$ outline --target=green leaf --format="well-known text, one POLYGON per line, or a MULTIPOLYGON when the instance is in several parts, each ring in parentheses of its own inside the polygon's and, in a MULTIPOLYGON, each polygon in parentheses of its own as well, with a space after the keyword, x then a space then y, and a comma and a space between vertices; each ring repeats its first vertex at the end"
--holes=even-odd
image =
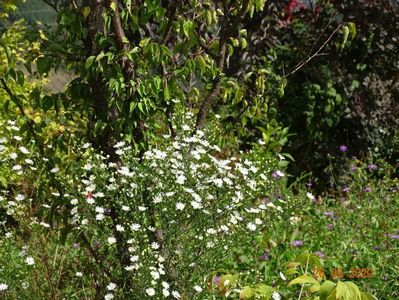
POLYGON ((336 285, 334 282, 326 280, 321 286, 318 292, 320 299, 321 300, 326 300, 327 298, 331 293, 335 287, 336 285))
POLYGON ((227 274, 222 276, 221 275, 218 285, 220 290, 227 290, 236 286, 238 279, 238 275, 235 275, 227 274))
POLYGON ((267 300, 269 300, 272 296, 272 295, 275 290, 273 287, 267 285, 261 284, 263 285, 259 285, 256 289, 256 292, 262 296, 262 299, 267 300))
POLYGON ((54 102, 53 98, 47 95, 43 97, 42 100, 41 106, 44 111, 45 112, 47 112, 54 104, 54 102))
POLYGON ((141 40, 139 44, 140 47, 142 48, 146 47, 150 40, 150 38, 145 38, 141 40))
POLYGON ((200 68, 201 73, 204 73, 206 69, 206 63, 203 57, 204 56, 199 55, 201 56, 198 56, 197 60, 198 59, 199 70, 200 68))
POLYGON ((305 283, 314 284, 319 284, 317 280, 314 278, 310 276, 306 275, 302 275, 292 280, 288 285, 288 286, 296 284, 307 284, 305 283))
POLYGON ((351 282, 343 282, 339 281, 336 287, 336 299, 345 300, 361 300, 361 296, 359 288, 353 283, 351 282))
POLYGON ((296 257, 295 261, 296 261, 302 264, 302 266, 306 266, 308 264, 309 267, 322 267, 322 265, 320 259, 317 255, 313 254, 309 254, 305 253, 306 254, 301 254, 296 257))
POLYGON ((136 102, 132 101, 133 102, 130 102, 129 112, 132 113, 134 109, 136 106, 136 102))
POLYGON ((95 60, 95 61, 99 61, 103 58, 105 57, 105 53, 103 52, 104 51, 100 52, 100 54, 98 54, 95 60))
POLYGON ((228 46, 227 44, 228 52, 228 56, 232 56, 234 52, 234 50, 233 46, 229 44, 228 46))
POLYGON ((188 20, 183 23, 183 32, 186 37, 189 37, 190 35, 193 31, 194 27, 194 23, 192 21, 188 20))
POLYGON ((23 72, 19 70, 19 71, 16 72, 17 74, 16 73, 17 77, 17 83, 21 86, 23 86, 25 81, 25 77, 23 72))
POLYGON ((145 113, 143 106, 143 103, 141 102, 140 101, 137 105, 139 109, 142 113, 145 113))
POLYGON ((347 26, 348 26, 351 38, 352 40, 356 35, 357 33, 356 28, 356 24, 352 22, 347 22, 347 26))
POLYGON ((7 187, 7 179, 5 177, 1 176, 0 177, 0 182, 3 187, 7 187))
POLYGON ((207 26, 210 26, 212 23, 212 15, 211 11, 207 10, 206 9, 205 14, 206 22, 207 26))
POLYGON ((87 71, 90 67, 91 67, 94 62, 96 58, 96 56, 92 56, 88 57, 85 63, 85 67, 87 71))
POLYGON ((289 276, 290 275, 299 273, 295 268, 292 268, 288 269, 285 273, 285 275, 289 276))
POLYGON ((240 299, 249 299, 255 296, 255 292, 253 291, 251 287, 247 286, 246 286, 241 290, 240 295, 240 299))
POLYGON ((245 49, 246 47, 247 49, 248 42, 247 44, 247 40, 243 37, 241 39, 240 37, 241 50, 245 49))
POLYGON ((165 85, 163 92, 164 94, 164 100, 169 100, 171 98, 169 89, 168 85, 165 85))
POLYGON ((49 58, 45 57, 39 57, 37 60, 37 69, 40 75, 42 75, 49 72, 49 71, 51 67, 51 60, 49 58))
POLYGON ((82 13, 85 20, 87 18, 91 11, 90 7, 89 6, 85 6, 83 9, 82 13))

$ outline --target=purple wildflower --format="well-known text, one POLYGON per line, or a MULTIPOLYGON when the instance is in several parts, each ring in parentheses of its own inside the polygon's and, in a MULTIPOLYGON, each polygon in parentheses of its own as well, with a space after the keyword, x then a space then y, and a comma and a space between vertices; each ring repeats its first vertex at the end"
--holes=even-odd
POLYGON ((346 192, 345 193, 349 191, 351 189, 348 187, 344 187, 342 190, 342 192, 346 192))
POLYGON ((319 251, 317 251, 313 254, 316 254, 319 258, 323 258, 325 256, 323 252, 319 251))
POLYGON ((262 256, 260 256, 260 258, 261 260, 266 261, 269 259, 269 252, 265 250, 262 256))
POLYGON ((391 234, 387 236, 391 238, 394 239, 399 239, 399 234, 391 234))
POLYGON ((357 168, 355 165, 351 165, 350 171, 351 170, 353 172, 354 172, 358 169, 357 168))
POLYGON ((307 187, 310 188, 312 187, 312 182, 310 181, 309 180, 306 184, 307 187))
POLYGON ((377 165, 373 164, 369 164, 368 166, 369 170, 372 170, 373 171, 378 169, 377 165))
POLYGON ((328 230, 331 231, 333 230, 334 226, 334 224, 330 223, 329 223, 326 225, 328 230))
POLYGON ((220 281, 220 277, 216 275, 213 277, 213 284, 218 285, 219 281, 220 281))
POLYGON ((343 152, 347 152, 348 148, 346 145, 340 145, 339 148, 340 152, 345 153, 343 152))
POLYGON ((364 190, 364 191, 368 193, 372 191, 373 190, 369 187, 365 187, 364 190))
POLYGON ((299 240, 294 240, 291 244, 292 246, 297 247, 301 247, 303 245, 303 241, 299 240))
POLYGON ((279 170, 278 170, 274 172, 273 171, 272 176, 273 178, 278 179, 282 177, 284 177, 284 173, 279 170))
POLYGON ((326 216, 332 218, 334 218, 334 212, 328 211, 323 214, 326 216))

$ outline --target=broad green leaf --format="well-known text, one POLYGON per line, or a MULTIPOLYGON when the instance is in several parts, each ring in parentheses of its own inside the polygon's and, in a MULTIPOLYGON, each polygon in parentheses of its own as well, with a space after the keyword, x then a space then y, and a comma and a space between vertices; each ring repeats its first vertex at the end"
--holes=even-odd
POLYGON ((263 300, 269 300, 272 296, 272 295, 275 290, 273 287, 267 285, 261 284, 263 285, 260 285, 255 289, 257 293, 261 296, 263 300))
POLYGON ((89 6, 85 6, 83 9, 82 13, 84 17, 84 19, 86 19, 90 13, 91 11, 91 10, 89 6))
POLYGON ((189 37, 192 32, 194 28, 194 23, 192 21, 188 20, 183 23, 183 31, 185 36, 188 37, 189 37))
POLYGON ((351 282, 343 282, 339 281, 336 287, 336 299, 343 300, 361 300, 361 295, 359 290, 357 286, 351 282))
POLYGON ((52 97, 47 95, 43 97, 42 100, 41 106, 44 111, 45 112, 46 112, 54 105, 54 101, 52 97))
POLYGON ((85 67, 87 71, 90 67, 91 67, 94 62, 96 58, 96 56, 92 56, 88 57, 85 63, 85 67))
POLYGON ((290 275, 299 273, 298 272, 295 268, 292 268, 288 269, 285 273, 285 275, 289 276, 290 275))
POLYGON ((0 182, 3 187, 7 187, 7 180, 4 176, 0 176, 0 182))
POLYGON ((320 289, 320 285, 319 283, 317 284, 312 285, 309 289, 310 292, 313 293, 318 292, 320 289))
POLYGON ((327 298, 332 292, 336 285, 334 282, 326 280, 321 286, 318 292, 320 299, 321 300, 326 300, 327 298))
POLYGON ((314 284, 319 284, 317 280, 310 276, 306 275, 302 275, 292 280, 288 285, 301 284, 307 284, 305 283, 314 284))
POLYGON ((249 299, 254 297, 255 296, 255 292, 254 291, 251 287, 247 286, 246 286, 241 290, 240 295, 240 299, 249 299))
POLYGON ((206 22, 207 26, 210 26, 212 23, 212 13, 208 10, 206 10, 205 13, 206 22))
POLYGON ((148 44, 150 40, 150 38, 144 38, 140 41, 139 46, 142 48, 146 47, 147 43, 148 44))
POLYGON ((132 101, 133 102, 130 102, 129 111, 131 114, 136 106, 136 102, 132 101))
POLYGON ((49 58, 43 57, 39 57, 37 60, 37 69, 40 75, 42 75, 49 72, 49 71, 51 67, 51 60, 49 58))
POLYGON ((241 50, 246 49, 248 44, 246 38, 242 37, 241 39, 240 37, 241 50))
POLYGON ((301 254, 296 257, 295 261, 296 261, 302 264, 302 266, 306 266, 308 264, 309 267, 322 267, 322 265, 320 259, 317 255, 313 254, 309 254, 305 253, 306 254, 301 254))

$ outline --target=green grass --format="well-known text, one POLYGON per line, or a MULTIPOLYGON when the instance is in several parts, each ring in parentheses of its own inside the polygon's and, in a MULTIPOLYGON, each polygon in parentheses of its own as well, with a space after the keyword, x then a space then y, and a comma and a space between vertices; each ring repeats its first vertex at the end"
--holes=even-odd
MULTIPOLYGON (((287 276, 286 282, 280 278, 279 273, 286 270, 285 263, 294 260, 297 255, 305 252, 314 253, 321 251, 325 256, 321 259, 324 263, 323 269, 327 280, 338 281, 332 277, 333 269, 342 270, 343 276, 340 280, 351 280, 365 291, 370 292, 379 299, 399 299, 399 223, 399 196, 397 179, 377 178, 379 174, 371 174, 367 169, 367 165, 363 164, 352 174, 347 174, 341 178, 350 188, 349 192, 337 191, 323 197, 319 197, 312 201, 305 193, 312 191, 303 185, 295 195, 289 190, 280 190, 270 195, 270 201, 278 198, 286 203, 281 203, 284 211, 280 219, 277 215, 270 221, 270 230, 254 240, 254 247, 250 249, 242 249, 233 255, 225 267, 230 270, 239 271, 248 275, 243 277, 243 281, 271 284, 281 287, 285 286, 294 276, 287 276), (357 268, 362 269, 371 269, 371 277, 363 278, 355 273, 357 268), (295 240, 301 241, 303 245, 297 246, 292 245, 295 240), (292 216, 296 217, 296 222, 289 221, 292 216), (266 250, 269 258, 262 257, 266 250)), ((281 289, 282 299, 291 299, 298 297, 295 287, 291 289, 281 289)))

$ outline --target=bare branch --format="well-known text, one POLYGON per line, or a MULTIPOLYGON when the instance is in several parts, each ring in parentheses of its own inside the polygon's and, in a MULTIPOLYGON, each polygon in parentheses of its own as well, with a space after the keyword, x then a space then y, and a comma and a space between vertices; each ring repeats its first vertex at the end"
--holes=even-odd
POLYGON ((327 44, 333 37, 336 33, 342 26, 342 24, 340 24, 331 34, 317 51, 316 51, 305 60, 304 60, 295 67, 294 70, 293 70, 284 76, 284 78, 286 78, 294 74, 308 63, 314 58, 318 56, 321 56, 320 52, 322 51, 327 44))

